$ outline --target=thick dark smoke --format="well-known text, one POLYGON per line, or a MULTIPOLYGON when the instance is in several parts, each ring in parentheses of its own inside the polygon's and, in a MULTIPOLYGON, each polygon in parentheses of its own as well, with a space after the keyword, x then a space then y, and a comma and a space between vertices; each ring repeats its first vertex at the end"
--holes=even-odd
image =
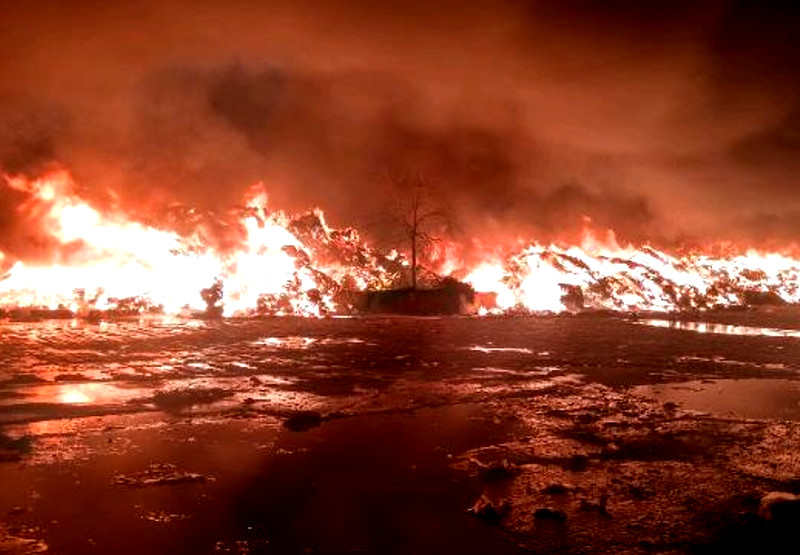
MULTIPOLYGON (((313 2, 309 0, 66 2, 33 0, 5 5, 0 20, 0 166, 5 173, 36 175, 58 166, 71 170, 88 198, 152 217, 177 202, 225 217, 253 182, 264 181, 274 206, 294 210, 322 206, 333 223, 367 227, 377 238, 386 176, 421 173, 459 217, 461 237, 574 239, 588 216, 596 226, 613 228, 621 239, 665 244, 731 240, 744 244, 781 246, 798 242, 800 146, 800 19, 788 3, 713 1, 642 2, 634 0, 491 1, 313 2)), ((16 240, 33 245, 17 210, 19 195, 2 190, 0 226, 5 251, 24 257, 25 248, 9 249, 16 240)))

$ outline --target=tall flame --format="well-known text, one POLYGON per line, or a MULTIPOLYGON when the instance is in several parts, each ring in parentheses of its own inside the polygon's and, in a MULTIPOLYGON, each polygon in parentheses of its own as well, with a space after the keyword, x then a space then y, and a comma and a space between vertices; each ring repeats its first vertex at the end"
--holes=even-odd
POLYGON ((150 227, 129 220, 118 213, 102 214, 75 195, 73 182, 68 172, 60 171, 34 181, 17 178, 8 178, 9 186, 28 195, 29 199, 20 207, 64 253, 62 261, 30 264, 17 260, 0 280, 0 306, 23 307, 65 308, 78 313, 93 310, 127 309, 138 311, 155 309, 168 313, 205 310, 211 303, 223 307, 226 315, 257 312, 315 315, 337 309, 335 296, 349 287, 389 286, 399 278, 397 264, 368 249, 353 230, 335 231, 327 227, 320 212, 292 222, 281 212, 268 212, 263 187, 256 186, 246 202, 248 209, 242 219, 245 237, 239 248, 229 253, 222 253, 204 245, 200 235, 183 237, 174 232, 150 227), (342 256, 356 256, 362 264, 356 266, 341 260, 342 256), (323 262, 314 249, 335 251, 323 262), (306 235, 307 246, 297 235, 306 235))

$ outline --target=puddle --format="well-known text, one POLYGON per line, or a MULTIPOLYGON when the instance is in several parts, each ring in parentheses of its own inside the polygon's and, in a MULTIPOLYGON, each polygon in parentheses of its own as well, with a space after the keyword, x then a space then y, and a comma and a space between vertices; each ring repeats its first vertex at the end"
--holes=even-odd
POLYGON ((0 466, 0 483, 7 487, 0 498, 0 515, 17 506, 28 506, 33 488, 38 499, 28 519, 50 523, 41 533, 53 553, 173 554, 178 553, 492 553, 498 555, 521 555, 522 551, 495 529, 465 512, 480 494, 482 486, 450 467, 453 455, 489 442, 507 442, 515 428, 514 422, 495 422, 492 413, 475 404, 417 410, 414 414, 386 414, 334 420, 302 433, 236 420, 213 423, 176 421, 156 431, 120 427, 88 438, 91 448, 71 465, 58 468, 0 466), (92 506, 92 518, 75 518, 75 507, 92 506), (118 445, 131 445, 122 452, 111 451, 118 445))
POLYGON ((533 354, 532 350, 527 348, 505 347, 491 347, 475 345, 468 348, 468 350, 486 353, 504 353, 502 352, 514 353, 533 354))
POLYGON ((734 367, 753 367, 762 368, 766 370, 777 371, 783 370, 790 371, 791 367, 786 364, 773 362, 767 363, 756 363, 748 361, 731 360, 721 356, 707 357, 688 355, 675 357, 676 362, 685 364, 700 363, 709 363, 726 365, 734 367))
MULTIPOLYGON (((94 405, 117 404, 143 397, 148 391, 144 389, 119 387, 115 384, 105 383, 57 383, 28 387, 21 393, 25 403, 50 403, 68 405, 94 405)), ((9 405, 16 405, 20 403, 20 398, 0 400, 0 406, 9 405)))
POLYGON ((311 346, 316 340, 310 337, 292 336, 290 337, 265 337, 252 342, 252 345, 257 346, 277 347, 291 349, 305 349, 311 346))
POLYGON ((722 417, 754 419, 800 420, 800 382, 782 379, 726 379, 718 380, 693 381, 680 383, 647 385, 632 388, 632 392, 664 403, 669 402, 675 403, 685 409, 705 412, 722 417))
POLYGON ((363 340, 355 337, 335 338, 325 337, 321 338, 298 336, 289 336, 285 337, 264 337, 250 343, 255 346, 263 346, 288 349, 294 349, 298 350, 307 349, 312 346, 318 346, 322 345, 329 346, 333 345, 362 344, 368 344, 363 340))
POLYGON ((654 319, 648 319, 637 322, 642 325, 703 333, 745 336, 793 337, 794 338, 800 338, 800 330, 784 329, 735 325, 715 323, 654 319))
POLYGON ((558 368, 536 368, 528 370, 517 370, 495 367, 476 367, 472 369, 479 373, 515 376, 527 377, 542 376, 546 376, 558 368))

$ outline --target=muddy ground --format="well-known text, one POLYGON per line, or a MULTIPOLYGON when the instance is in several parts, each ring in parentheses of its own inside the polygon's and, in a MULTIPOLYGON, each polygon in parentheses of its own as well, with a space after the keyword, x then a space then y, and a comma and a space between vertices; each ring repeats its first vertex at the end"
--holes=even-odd
POLYGON ((171 320, 0 322, 0 553, 499 553, 795 553, 795 545, 786 545, 800 521, 793 494, 800 494, 800 312, 795 307, 682 315, 593 315, 502 318, 408 318, 231 320, 218 322, 171 320))

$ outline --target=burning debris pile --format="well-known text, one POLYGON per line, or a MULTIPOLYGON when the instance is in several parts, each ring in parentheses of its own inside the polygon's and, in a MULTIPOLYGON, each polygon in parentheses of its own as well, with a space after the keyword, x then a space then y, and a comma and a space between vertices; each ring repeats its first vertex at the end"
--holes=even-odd
MULTIPOLYGON (((234 246, 214 247, 204 220, 191 210, 179 211, 177 223, 166 228, 135 222, 119 210, 98 211, 78 196, 69 173, 60 171, 37 180, 6 178, 7 189, 25 200, 19 204, 22 240, 38 248, 39 257, 27 257, 0 249, 0 311, 61 311, 67 316, 97 313, 136 314, 146 313, 228 315, 260 315, 289 314, 313 316, 351 312, 358 305, 359 292, 392 289, 404 285, 409 269, 407 259, 396 252, 385 255, 369 247, 353 228, 331 229, 319 210, 296 217, 268 210, 263 186, 254 186, 232 223, 216 222, 238 230, 234 246)), ((509 256, 488 256, 473 268, 449 257, 437 272, 422 268, 436 283, 459 276, 477 292, 474 309, 481 313, 513 311, 533 312, 593 309, 669 311, 767 303, 800 303, 800 260, 779 254, 750 252, 719 256, 696 253, 677 256, 648 247, 620 247, 612 235, 600 242, 589 234, 579 246, 531 245, 509 256)))
POLYGON ((0 307, 9 310, 60 310, 70 314, 86 315, 96 311, 130 314, 153 312, 172 314, 203 312, 230 315, 277 314, 319 315, 349 309, 353 292, 370 287, 390 287, 397 284, 403 275, 404 259, 401 255, 384 256, 369 248, 353 229, 335 230, 328 227, 319 211, 293 219, 280 212, 269 212, 263 187, 254 187, 239 220, 244 234, 238 247, 224 253, 205 245, 202 226, 185 235, 132 222, 120 213, 102 214, 74 194, 74 185, 68 173, 58 172, 38 180, 8 179, 9 188, 28 196, 21 208, 38 234, 37 241, 49 244, 48 259, 36 264, 15 260, 0 250, 0 307))
POLYGON ((650 247, 622 248, 615 244, 610 247, 561 247, 533 245, 510 257, 503 263, 484 264, 469 273, 465 279, 478 291, 496 292, 495 310, 559 311, 586 308, 630 311, 635 310, 668 311, 762 304, 800 303, 800 261, 783 255, 751 252, 723 257, 714 257, 702 254, 688 254, 679 258, 650 247))

